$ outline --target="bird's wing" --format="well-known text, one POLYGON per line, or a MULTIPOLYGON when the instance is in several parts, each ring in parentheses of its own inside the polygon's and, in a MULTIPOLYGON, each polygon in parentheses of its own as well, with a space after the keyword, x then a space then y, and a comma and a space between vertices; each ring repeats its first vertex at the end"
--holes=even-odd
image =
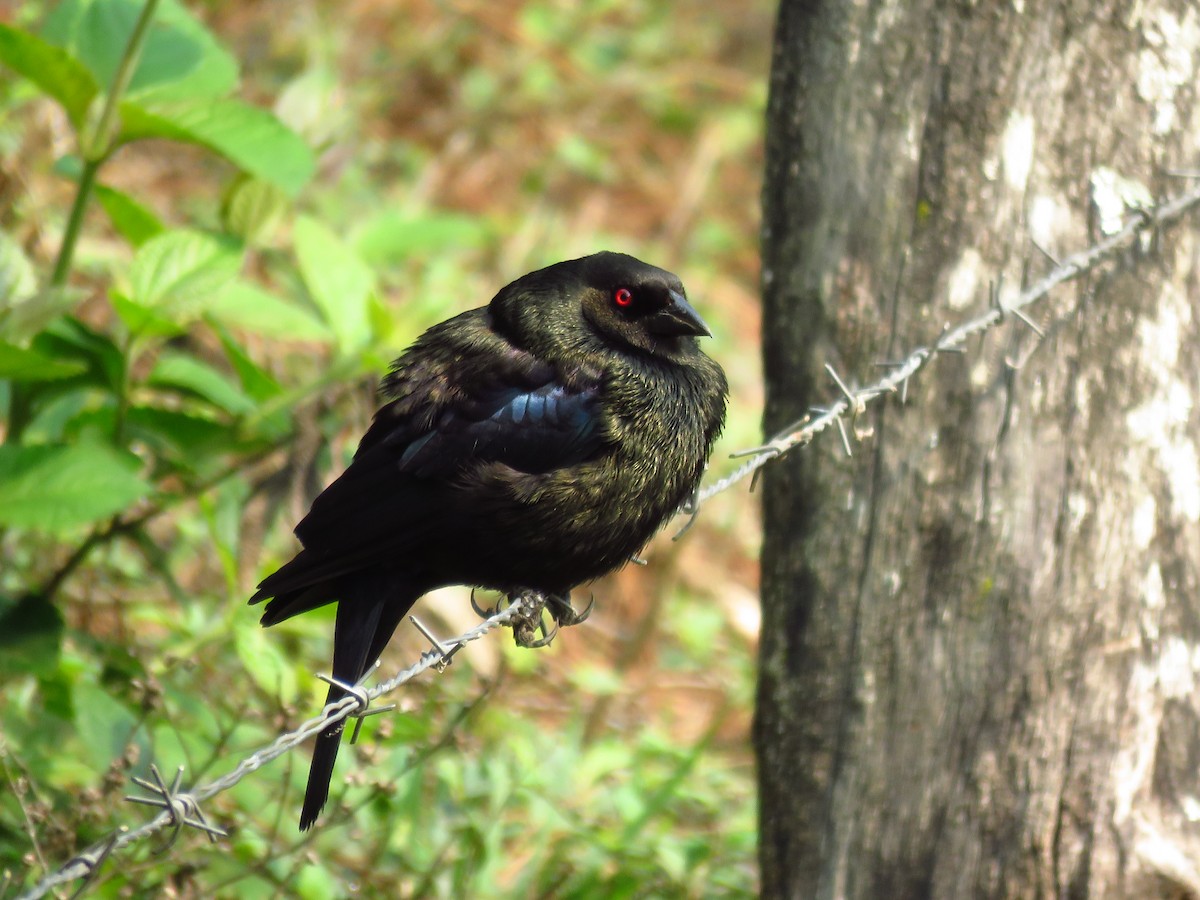
POLYGON ((492 385, 478 397, 443 408, 432 427, 415 436, 407 423, 391 429, 380 445, 395 455, 396 468, 419 478, 451 477, 466 466, 482 462, 500 462, 526 473, 541 473, 583 461, 601 448, 597 388, 570 388, 549 376, 542 384, 492 385))
POLYGON ((308 558, 291 572, 308 584, 401 555, 453 531, 453 489, 457 476, 481 464, 498 462, 523 472, 542 473, 581 462, 601 451, 606 437, 601 422, 600 375, 577 371, 565 373, 520 351, 491 356, 418 361, 394 371, 387 387, 394 399, 378 411, 349 468, 316 499, 309 513, 295 529, 308 558))

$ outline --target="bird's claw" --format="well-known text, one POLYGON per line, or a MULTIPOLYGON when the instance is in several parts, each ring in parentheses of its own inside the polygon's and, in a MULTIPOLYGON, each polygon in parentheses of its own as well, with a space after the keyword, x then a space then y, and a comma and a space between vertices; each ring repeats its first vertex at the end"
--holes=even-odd
POLYGON ((524 590, 510 593, 508 597, 510 604, 520 602, 521 606, 511 617, 510 622, 515 642, 519 646, 528 648, 546 646, 545 633, 542 614, 546 603, 546 596, 539 591, 524 590), (543 634, 542 640, 535 637, 540 629, 543 634))
POLYGON ((562 627, 574 626, 585 622, 590 616, 593 610, 595 601, 594 595, 590 597, 588 605, 581 611, 576 611, 570 604, 570 595, 568 592, 565 596, 549 595, 546 599, 546 604, 557 626, 562 627))
POLYGON ((527 649, 540 649, 550 645, 558 634, 559 628, 556 624, 551 631, 547 629, 543 621, 537 628, 531 631, 521 630, 514 633, 517 644, 527 649), (533 636, 539 630, 543 636, 535 639, 533 636))
POLYGON ((493 607, 489 607, 481 608, 478 604, 475 598, 475 590, 473 587, 470 593, 470 605, 474 612, 482 619, 488 619, 497 612, 497 608, 493 607))
POLYGON ((678 512, 688 516, 687 520, 684 524, 672 537, 672 541, 678 541, 691 529, 697 520, 699 514, 700 506, 699 499, 700 495, 698 486, 696 489, 684 504, 679 508, 678 512))
POLYGON ((536 591, 522 591, 510 595, 510 600, 520 599, 525 601, 525 606, 511 620, 515 642, 519 646, 531 649, 546 647, 553 641, 561 628, 577 625, 587 620, 594 608, 594 596, 582 613, 571 608, 569 592, 563 595, 546 594, 536 591), (553 629, 548 629, 542 613, 548 611, 554 623, 553 629))

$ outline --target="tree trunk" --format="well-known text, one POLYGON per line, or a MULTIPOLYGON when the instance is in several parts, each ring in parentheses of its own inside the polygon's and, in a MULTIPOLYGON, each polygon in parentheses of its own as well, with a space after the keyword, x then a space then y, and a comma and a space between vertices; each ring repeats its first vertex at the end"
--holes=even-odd
MULTIPOLYGON (((1200 547, 1200 304, 1196 218, 1191 216, 1146 250, 1061 288, 1031 312, 1045 338, 1012 318, 958 355, 942 354, 910 384, 907 399, 876 402, 855 425, 864 436, 849 459, 833 434, 768 466, 765 478, 764 615, 755 739, 760 768, 763 895, 800 898, 1200 897, 1200 547)), ((1193 185, 1168 173, 1200 165, 1200 11, 1192 0, 782 0, 770 91, 764 214, 764 343, 769 434, 838 395, 822 366, 865 385, 879 377, 877 364, 934 342, 942 328, 987 310, 990 281, 1007 300, 1053 265, 1034 244, 1060 257, 1093 243, 1111 226, 1107 187, 1116 172, 1162 198, 1193 185)))

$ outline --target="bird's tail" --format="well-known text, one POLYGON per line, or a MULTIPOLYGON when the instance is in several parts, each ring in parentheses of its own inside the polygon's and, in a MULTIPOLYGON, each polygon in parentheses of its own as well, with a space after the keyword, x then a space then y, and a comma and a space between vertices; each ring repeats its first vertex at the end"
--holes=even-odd
MULTIPOLYGON (((421 593, 382 577, 371 578, 361 574, 330 593, 338 598, 334 642, 333 678, 345 684, 356 684, 377 660, 399 623, 418 598, 421 593)), ((328 798, 330 784, 344 726, 345 720, 327 728, 318 735, 311 764, 299 825, 301 831, 306 831, 313 825, 328 798)), ((327 694, 326 705, 342 699, 348 692, 332 684, 327 694)))

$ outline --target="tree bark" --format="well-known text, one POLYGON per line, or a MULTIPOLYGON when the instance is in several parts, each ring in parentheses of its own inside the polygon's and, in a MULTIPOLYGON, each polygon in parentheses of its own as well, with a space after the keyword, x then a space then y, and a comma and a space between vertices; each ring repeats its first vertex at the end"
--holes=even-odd
MULTIPOLYGON (((1200 296, 1195 215, 1145 249, 1057 291, 1033 312, 1046 337, 1012 319, 957 355, 942 354, 910 384, 906 401, 877 402, 860 421, 852 459, 830 434, 768 466, 764 480, 763 623, 755 739, 760 771, 763 896, 797 898, 1200 897, 1200 559, 1200 296)), ((1200 12, 1192 0, 781 0, 769 97, 763 252, 768 434, 838 396, 822 366, 864 385, 878 377, 877 364, 934 342, 942 328, 986 310, 992 282, 1008 300, 1053 265, 1034 245, 1063 256, 1094 243, 1110 225, 1105 189, 1114 172, 1163 198, 1191 185, 1168 172, 1200 166, 1200 12)))

